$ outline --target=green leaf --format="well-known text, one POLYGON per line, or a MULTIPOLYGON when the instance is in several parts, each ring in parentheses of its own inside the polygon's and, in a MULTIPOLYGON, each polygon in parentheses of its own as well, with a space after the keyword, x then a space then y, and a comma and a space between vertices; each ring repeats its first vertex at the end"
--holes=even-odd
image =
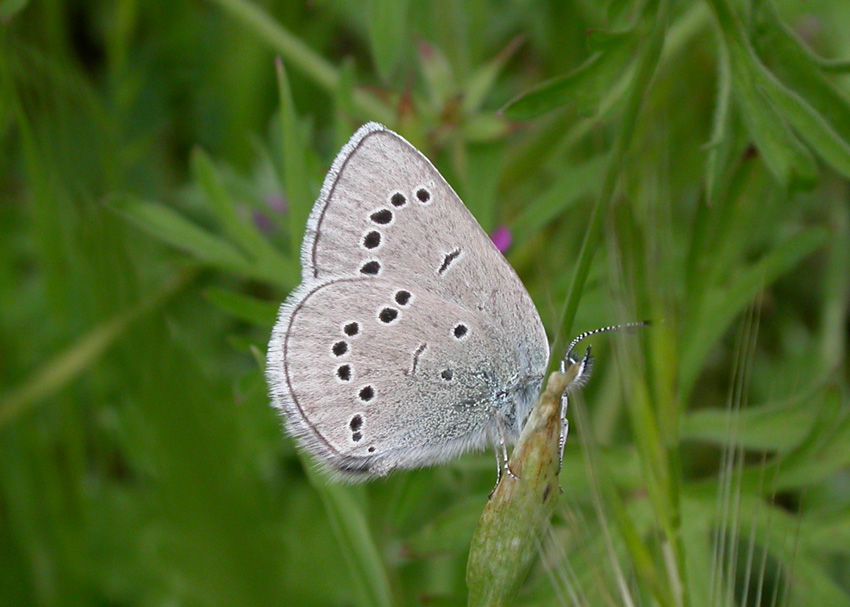
POLYGON ((734 319, 753 301, 757 294, 826 242, 827 235, 824 230, 813 228, 804 231, 779 244, 774 250, 741 274, 734 283, 712 295, 707 294, 705 309, 699 311, 693 322, 693 330, 681 344, 681 373, 680 378, 683 394, 687 394, 698 376, 704 360, 734 319))
POLYGON ((760 8, 757 12, 758 24, 754 41, 756 49, 761 56, 771 58, 770 64, 780 81, 801 96, 838 134, 843 141, 850 141, 850 102, 844 92, 823 75, 823 61, 812 52, 787 25, 779 20, 773 1, 760 3, 760 8))
POLYGON ((305 145, 298 128, 297 119, 289 82, 283 62, 278 58, 276 64, 281 110, 283 181, 288 201, 289 229, 291 248, 291 256, 295 259, 300 258, 300 248, 308 217, 313 204, 313 196, 309 183, 304 151, 305 145))
POLYGON ((164 305, 172 296, 188 284, 196 276, 194 271, 184 271, 164 283, 161 288, 136 304, 94 327, 65 350, 43 363, 25 381, 0 397, 0 429, 31 408, 61 389, 88 369, 121 337, 131 324, 149 312, 164 305))
POLYGON ((368 14, 368 29, 372 56, 380 76, 385 81, 389 80, 394 70, 400 62, 405 50, 410 43, 407 25, 408 0, 370 0, 368 14))
POLYGON ((535 197, 520 213, 513 222, 514 240, 518 246, 544 229, 547 225, 572 207, 583 198, 595 194, 607 160, 604 156, 597 156, 584 162, 565 166, 561 175, 541 194, 535 197))
MULTIPOLYGON (((211 0, 225 9, 234 17, 284 58, 329 92, 333 92, 338 84, 339 75, 331 62, 314 51, 303 41, 284 28, 257 5, 246 0, 211 0)), ((367 91, 359 90, 354 93, 354 100, 359 110, 365 113, 373 119, 390 125, 395 114, 392 108, 367 91)))
POLYGON ((477 68, 468 78, 463 88, 462 110, 467 115, 471 115, 478 111, 491 91, 508 60, 512 57, 524 40, 520 35, 510 41, 507 46, 494 57, 477 68))
POLYGON ((289 274, 298 274, 294 263, 280 255, 254 225, 253 223, 238 214, 233 199, 226 190, 221 177, 209 157, 197 147, 191 157, 191 163, 194 174, 206 195, 206 199, 228 236, 239 245, 242 250, 250 255, 257 265, 265 267, 270 274, 277 273, 283 276, 289 274))
POLYGON ((601 95, 612 88, 615 80, 628 74, 629 58, 633 45, 618 46, 608 51, 595 53, 573 72, 550 80, 527 92, 522 94, 507 104, 501 111, 510 120, 528 120, 560 107, 570 104, 575 105, 581 115, 592 115, 598 106, 601 95))
POLYGON ((850 410, 842 402, 842 397, 838 390, 830 389, 825 395, 817 410, 811 431, 803 443, 779 462, 776 483, 777 490, 784 490, 809 486, 822 480, 850 465, 850 410))
POLYGON ((463 554, 468 548, 482 509, 482 499, 480 495, 473 495, 450 506, 431 520, 423 527, 405 540, 405 550, 407 554, 422 556, 450 553, 455 554, 463 554))
POLYGON ((715 107, 712 119, 712 132, 706 163, 706 198, 709 206, 713 206, 717 201, 719 189, 730 158, 732 145, 731 118, 730 114, 732 93, 732 85, 728 54, 721 45, 721 51, 718 61, 718 80, 715 107))
POLYGON ((823 394, 819 393, 806 398, 797 398, 786 402, 748 407, 739 411, 731 411, 727 409, 702 409, 688 413, 683 419, 682 430, 682 439, 707 441, 733 448, 737 446, 756 451, 774 451, 785 452, 797 445, 806 437, 815 421, 813 409, 817 401, 823 394), (729 432, 734 425, 735 433, 729 432))
POLYGON ((601 50, 594 53, 580 66, 570 73, 550 80, 512 100, 500 111, 510 119, 523 120, 530 119, 567 104, 575 105, 579 114, 585 116, 596 115, 599 111, 602 99, 619 87, 618 83, 630 79, 632 72, 632 60, 639 45, 645 39, 652 22, 651 13, 646 11, 633 27, 616 32, 596 32, 590 35, 601 50))
MULTIPOLYGON (((784 86, 770 73, 763 66, 758 72, 760 85, 766 92, 773 104, 786 120, 815 151, 837 171, 850 179, 850 144, 841 137, 822 116, 797 93, 784 86)), ((810 179, 816 178, 813 173, 810 179)))
POLYGON ((29 0, 0 0, 0 19, 5 21, 10 19, 28 5, 29 0))
POLYGON ((810 153, 793 133, 781 114, 772 103, 776 99, 762 88, 768 81, 766 68, 760 63, 747 39, 744 27, 727 0, 710 0, 729 58, 734 93, 740 107, 743 118, 768 168, 781 185, 786 188, 796 185, 810 186, 817 177, 817 167, 810 153))
POLYGON ((245 321, 267 329, 273 325, 280 304, 262 300, 232 291, 211 287, 205 293, 208 300, 219 309, 245 321))
POLYGON ((243 275, 253 275, 253 266, 244 254, 224 239, 207 231, 161 203, 142 200, 132 197, 126 197, 116 201, 119 209, 161 241, 185 252, 203 263, 243 275))

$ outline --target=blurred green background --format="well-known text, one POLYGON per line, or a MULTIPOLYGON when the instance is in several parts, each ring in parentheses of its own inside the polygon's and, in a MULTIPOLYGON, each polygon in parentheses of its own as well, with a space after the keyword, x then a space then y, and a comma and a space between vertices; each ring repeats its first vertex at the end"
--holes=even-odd
POLYGON ((375 119, 398 131, 432 159, 488 231, 506 225, 514 241, 507 255, 532 294, 553 342, 613 322, 653 318, 650 332, 592 340, 598 363, 589 386, 571 405, 572 428, 561 477, 564 495, 517 605, 850 605, 850 404, 847 354, 850 259, 850 4, 844 0, 608 0, 505 0, 246 2, 0 0, 0 602, 12 605, 464 605, 467 546, 495 476, 491 454, 469 455, 446 467, 403 473, 361 487, 329 486, 301 460, 268 403, 261 367, 276 308, 299 280, 298 251, 305 220, 333 155, 362 122, 375 119))

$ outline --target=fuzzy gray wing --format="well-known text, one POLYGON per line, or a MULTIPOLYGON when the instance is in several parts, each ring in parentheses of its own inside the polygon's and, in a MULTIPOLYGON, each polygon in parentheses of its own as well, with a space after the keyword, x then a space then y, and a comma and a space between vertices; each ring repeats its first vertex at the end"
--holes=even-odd
POLYGON ((417 286, 486 318, 498 331, 497 338, 507 340, 520 351, 524 362, 519 372, 543 374, 548 358, 548 340, 535 306, 517 275, 450 186, 430 162, 402 137, 373 122, 362 127, 342 150, 333 164, 309 220, 302 252, 303 279, 308 282, 338 277, 371 276, 394 280, 415 280, 417 286))
POLYGON ((483 446, 487 441, 486 429, 494 416, 492 396, 496 374, 492 363, 514 355, 501 351, 491 337, 494 330, 473 313, 412 283, 357 277, 336 279, 299 290, 285 304, 269 345, 268 370, 275 405, 284 411, 289 429, 324 466, 351 480, 383 475, 395 468, 409 468, 445 461, 468 449, 483 446))

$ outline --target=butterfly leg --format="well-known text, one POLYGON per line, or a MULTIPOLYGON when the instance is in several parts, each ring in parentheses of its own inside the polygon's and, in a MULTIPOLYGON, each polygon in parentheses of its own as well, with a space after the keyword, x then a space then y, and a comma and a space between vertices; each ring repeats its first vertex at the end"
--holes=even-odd
POLYGON ((560 422, 559 445, 559 473, 562 465, 564 449, 568 434, 569 428, 569 423, 567 418, 568 400, 569 390, 574 387, 579 387, 584 384, 589 376, 592 361, 590 345, 588 347, 585 354, 581 359, 575 358, 572 354, 572 349, 568 352, 564 360, 561 361, 560 370, 562 374, 572 373, 573 376, 560 398, 560 422))
POLYGON ((566 416, 568 407, 568 393, 565 391, 562 395, 560 401, 560 423, 559 446, 559 459, 558 472, 560 472, 562 465, 565 444, 568 436, 569 428, 569 422, 566 416))
POLYGON ((521 480, 513 472, 510 467, 506 436, 501 418, 497 418, 496 424, 497 428, 497 436, 491 435, 491 441, 493 445, 497 464, 497 477, 495 485, 489 496, 492 496, 501 481, 503 469, 512 479, 521 480))
POLYGON ((519 477, 514 474, 510 467, 507 446, 506 434, 504 426, 504 422, 500 416, 497 416, 497 426, 499 434, 498 440, 502 458, 502 462, 504 463, 504 468, 508 475, 515 480, 519 480, 519 477))

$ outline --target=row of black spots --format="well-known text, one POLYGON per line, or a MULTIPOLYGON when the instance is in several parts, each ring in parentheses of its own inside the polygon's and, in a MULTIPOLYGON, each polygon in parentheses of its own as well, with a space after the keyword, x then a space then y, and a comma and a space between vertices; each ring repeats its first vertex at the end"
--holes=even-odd
MULTIPOLYGON (((347 341, 343 340, 339 340, 333 344, 331 351, 334 356, 338 358, 342 357, 350 352, 350 347, 347 341)), ((352 368, 350 364, 342 364, 336 368, 336 376, 342 381, 347 382, 351 380, 352 376, 352 368)), ((360 324, 355 321, 351 321, 343 325, 342 330, 343 334, 351 338, 353 338, 360 334, 360 324)))
MULTIPOLYGON (((372 229, 363 235, 361 242, 362 247, 369 251, 374 251, 382 244, 384 236, 381 232, 376 229, 372 229)), ((394 220, 394 213, 389 209, 383 208, 371 213, 369 217, 372 223, 378 226, 387 226, 394 220)), ((380 272, 382 268, 380 261, 376 259, 368 259, 361 264, 360 273, 369 276, 377 276, 380 272)))
MULTIPOLYGON (((389 226, 395 218, 393 211, 389 208, 381 208, 371 213, 369 217, 370 221, 377 226, 389 226)), ((375 228, 363 235, 361 243, 366 250, 372 251, 377 249, 383 243, 383 234, 375 228)), ((360 273, 369 276, 376 276, 381 272, 382 266, 378 259, 370 259, 363 262, 360 268, 360 273)), ((403 193, 396 191, 389 198, 390 205, 398 209, 405 207, 408 201, 403 193)), ((416 192, 416 198, 423 204, 428 204, 431 199, 431 194, 425 187, 419 187, 416 192)))

